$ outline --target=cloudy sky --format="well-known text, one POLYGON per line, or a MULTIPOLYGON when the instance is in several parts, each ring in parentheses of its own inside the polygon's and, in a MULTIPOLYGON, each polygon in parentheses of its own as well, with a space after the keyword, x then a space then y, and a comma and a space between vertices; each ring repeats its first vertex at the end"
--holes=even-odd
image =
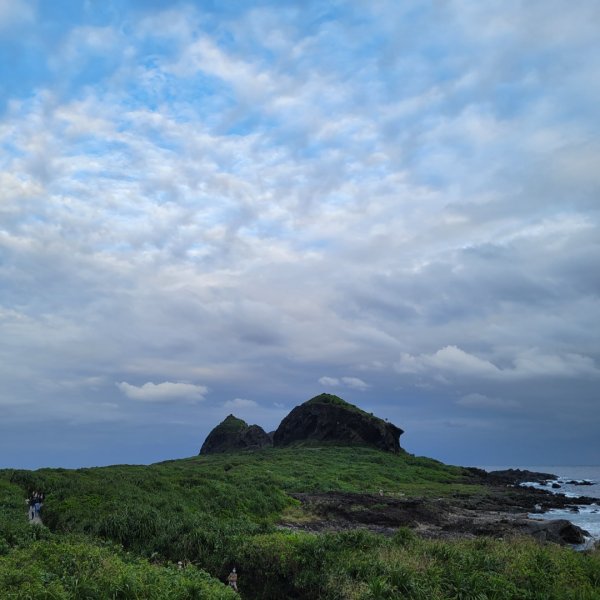
POLYGON ((405 449, 457 464, 598 464, 600 457, 599 230, 600 154, 600 4, 595 0, 478 0, 245 2, 141 0, 0 0, 0 467, 80 466, 155 461, 196 454, 209 430, 230 412, 272 431, 293 406, 323 391, 334 393, 403 427, 405 449))

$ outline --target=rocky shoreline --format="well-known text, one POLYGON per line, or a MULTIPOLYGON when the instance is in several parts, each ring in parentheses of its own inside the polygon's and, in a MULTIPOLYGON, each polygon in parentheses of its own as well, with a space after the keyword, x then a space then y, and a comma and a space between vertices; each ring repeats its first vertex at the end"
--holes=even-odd
POLYGON ((553 508, 577 510, 576 505, 596 503, 598 499, 583 497, 572 499, 543 490, 520 487, 521 483, 528 481, 542 482, 556 478, 551 474, 513 470, 491 473, 477 469, 465 469, 465 482, 481 484, 486 487, 485 492, 470 495, 456 494, 450 497, 417 499, 387 494, 382 490, 377 494, 364 494, 340 492, 291 494, 301 502, 303 512, 309 517, 299 522, 282 522, 281 527, 311 531, 337 531, 360 528, 391 536, 400 527, 409 527, 423 537, 437 539, 470 538, 481 536, 504 538, 519 535, 530 535, 542 542, 576 545, 586 542, 586 532, 565 519, 553 520, 536 520, 529 517, 530 513, 542 513, 553 508))

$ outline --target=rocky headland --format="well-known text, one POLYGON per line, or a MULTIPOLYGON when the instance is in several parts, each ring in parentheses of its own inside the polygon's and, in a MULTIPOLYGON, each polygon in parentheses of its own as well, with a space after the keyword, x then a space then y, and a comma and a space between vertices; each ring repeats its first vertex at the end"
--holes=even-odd
POLYGON ((355 406, 332 394, 320 394, 293 409, 283 420, 272 436, 268 434, 258 425, 250 425, 231 414, 210 432, 200 451, 201 454, 206 454, 258 449, 269 446, 283 447, 298 444, 324 443, 331 444, 371 446, 386 451, 401 452, 399 440, 402 429, 355 406))
MULTIPOLYGON (((381 491, 377 494, 338 492, 292 494, 301 504, 304 516, 301 520, 283 521, 280 527, 313 531, 332 531, 363 528, 385 534, 392 534, 400 527, 410 527, 421 536, 431 538, 466 538, 479 536, 506 537, 527 534, 541 541, 578 545, 586 541, 586 532, 566 520, 537 520, 529 516, 555 508, 565 508, 576 511, 578 505, 595 503, 597 499, 582 497, 574 499, 545 490, 522 487, 521 483, 532 482, 547 485, 557 477, 553 474, 514 469, 488 472, 477 468, 463 468, 463 483, 479 485, 482 492, 431 498, 407 498, 381 491)), ((251 425, 231 415, 211 431, 201 449, 201 454, 247 451, 270 447, 286 447, 296 445, 366 445, 388 452, 404 452, 399 444, 402 429, 359 408, 334 395, 321 394, 294 408, 283 420, 275 432, 268 434, 257 425, 251 425)))

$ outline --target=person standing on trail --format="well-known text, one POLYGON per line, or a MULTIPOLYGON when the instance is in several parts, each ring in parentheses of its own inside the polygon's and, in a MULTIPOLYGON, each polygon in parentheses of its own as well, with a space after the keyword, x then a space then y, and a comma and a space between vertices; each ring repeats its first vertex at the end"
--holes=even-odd
POLYGON ((38 509, 37 507, 38 516, 40 515, 41 509, 43 506, 44 501, 45 497, 43 492, 38 492, 38 509))
POLYGON ((40 516, 40 513, 43 502, 44 497, 42 493, 37 491, 34 491, 31 496, 30 503, 30 509, 31 519, 33 519, 40 516))
POLYGON ((235 590, 234 591, 238 592, 238 589, 237 585, 238 577, 236 570, 236 568, 234 567, 228 577, 228 583, 231 588, 235 590))
POLYGON ((35 492, 32 492, 29 497, 28 501, 29 509, 29 520, 33 520, 35 516, 35 492))

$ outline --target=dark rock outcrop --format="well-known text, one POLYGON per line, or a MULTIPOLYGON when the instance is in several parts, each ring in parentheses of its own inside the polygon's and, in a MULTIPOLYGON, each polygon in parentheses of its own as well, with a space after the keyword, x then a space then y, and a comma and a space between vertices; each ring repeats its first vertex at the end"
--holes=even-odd
POLYGON ((293 409, 283 420, 273 435, 274 446, 287 446, 291 444, 305 442, 328 442, 344 444, 364 444, 388 451, 397 452, 401 450, 399 440, 403 430, 366 412, 334 395, 321 394, 293 409))
POLYGON ((502 480, 514 484, 518 484, 528 482, 536 482, 542 484, 557 479, 557 476, 553 474, 519 469, 506 469, 506 470, 489 471, 489 477, 494 480, 498 481, 502 480))
POLYGON ((472 476, 482 479, 484 483, 494 485, 517 485, 528 482, 534 482, 542 484, 548 484, 552 481, 557 479, 557 476, 553 474, 519 469, 512 469, 489 471, 473 467, 468 467, 464 469, 472 476))
POLYGON ((272 445, 272 441, 268 434, 258 425, 253 425, 249 426, 245 421, 237 418, 233 415, 229 415, 226 419, 213 429, 207 437, 200 451, 200 454, 208 454, 221 453, 233 451, 257 449, 272 445))
POLYGON ((589 533, 567 520, 561 519, 556 520, 538 521, 527 521, 526 531, 536 539, 541 542, 551 542, 563 545, 566 544, 577 545, 582 544, 586 541, 586 537, 589 533))
POLYGON ((323 493, 295 493, 290 495, 299 500, 309 519, 290 524, 284 522, 282 526, 310 531, 339 531, 360 528, 387 535, 394 535, 399 527, 411 527, 422 537, 434 539, 468 539, 480 536, 500 538, 529 535, 541 543, 549 542, 564 545, 580 545, 586 543, 589 533, 566 520, 536 520, 524 518, 517 498, 507 498, 497 492, 491 495, 483 494, 478 497, 457 496, 444 498, 407 498, 389 495, 343 492, 327 492, 323 493))

